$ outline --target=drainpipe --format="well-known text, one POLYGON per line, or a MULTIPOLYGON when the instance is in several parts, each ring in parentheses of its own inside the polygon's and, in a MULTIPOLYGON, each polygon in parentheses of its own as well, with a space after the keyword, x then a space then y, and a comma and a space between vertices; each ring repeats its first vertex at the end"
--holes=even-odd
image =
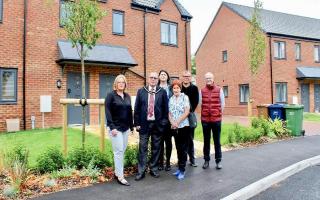
POLYGON ((186 70, 188 70, 188 63, 189 65, 188 58, 188 34, 187 25, 190 20, 187 18, 185 24, 185 38, 186 52, 186 70))
POLYGON ((271 101, 272 105, 274 103, 273 88, 273 69, 272 65, 273 61, 272 54, 272 50, 271 46, 272 44, 271 40, 272 36, 270 33, 269 38, 269 48, 270 64, 270 73, 271 77, 270 75, 271 79, 271 101))
POLYGON ((24 0, 24 16, 23 33, 23 71, 22 81, 23 89, 23 120, 24 122, 23 129, 26 130, 26 79, 25 81, 26 73, 26 41, 27 17, 27 0, 24 0))
POLYGON ((144 20, 144 85, 146 85, 146 81, 147 73, 146 69, 147 65, 146 62, 147 64, 147 57, 146 52, 147 54, 146 45, 146 19, 147 7, 146 9, 145 7, 143 16, 144 20))

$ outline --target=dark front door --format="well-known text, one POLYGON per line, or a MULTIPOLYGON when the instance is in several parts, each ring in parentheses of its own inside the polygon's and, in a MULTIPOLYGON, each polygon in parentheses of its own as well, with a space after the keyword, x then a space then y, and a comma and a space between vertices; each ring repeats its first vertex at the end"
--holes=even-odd
MULTIPOLYGON (((81 73, 77 73, 70 72, 67 76, 67 98, 71 98, 80 99, 82 96, 82 86, 81 73)), ((82 106, 79 104, 75 105, 68 105, 68 124, 82 124, 82 106)), ((86 74, 86 96, 87 100, 89 97, 88 93, 89 94, 88 90, 89 86, 88 74, 86 74)), ((86 124, 89 124, 89 106, 86 106, 86 124)))
MULTIPOLYGON (((116 77, 115 75, 104 74, 100 74, 99 80, 100 78, 99 85, 99 96, 101 99, 105 99, 108 93, 111 93, 109 92, 113 91, 113 84, 116 77)), ((100 122, 100 117, 99 120, 100 122)))
POLYGON ((99 97, 105 99, 108 93, 112 91, 113 91, 113 84, 116 77, 115 75, 104 74, 100 74, 99 80, 100 78, 99 89, 99 97))
POLYGON ((320 84, 315 84, 314 87, 314 100, 315 102, 314 101, 315 107, 315 112, 320 112, 320 84))
POLYGON ((310 95, 309 88, 309 84, 301 84, 301 101, 304 106, 304 112, 309 112, 310 110, 309 101, 310 103, 309 93, 310 95))

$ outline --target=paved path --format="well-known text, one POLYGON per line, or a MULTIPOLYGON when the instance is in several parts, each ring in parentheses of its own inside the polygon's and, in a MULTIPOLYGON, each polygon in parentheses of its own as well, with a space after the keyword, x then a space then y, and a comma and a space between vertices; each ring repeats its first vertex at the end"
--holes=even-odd
MULTIPOLYGON (((186 199, 208 200, 220 199, 250 184, 293 164, 302 160, 307 159, 320 154, 320 136, 310 136, 297 138, 286 141, 277 142, 245 149, 230 151, 223 153, 223 169, 218 171, 214 168, 213 161, 210 169, 204 170, 200 167, 194 168, 188 166, 185 180, 181 181, 176 180, 170 173, 162 172, 160 178, 156 179, 148 175, 141 181, 137 182, 133 180, 133 176, 127 179, 132 185, 128 187, 121 186, 115 182, 100 184, 90 187, 60 192, 36 199, 41 200, 100 200, 104 199, 115 200, 149 199, 153 200, 158 199, 163 199, 167 200, 176 199, 182 200, 186 199)), ((198 163, 202 163, 202 159, 197 159, 198 163)))

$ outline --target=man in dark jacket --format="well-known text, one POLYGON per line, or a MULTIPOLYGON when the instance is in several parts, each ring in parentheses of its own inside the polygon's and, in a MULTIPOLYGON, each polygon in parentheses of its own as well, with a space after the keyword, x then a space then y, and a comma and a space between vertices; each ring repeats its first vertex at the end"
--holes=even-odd
POLYGON ((148 85, 138 90, 136 98, 134 114, 134 123, 137 131, 139 131, 139 143, 138 166, 138 172, 135 179, 138 181, 144 178, 147 165, 148 145, 149 138, 151 137, 151 157, 149 163, 150 175, 156 178, 160 177, 159 176, 158 171, 158 163, 160 152, 160 147, 161 139, 164 129, 168 123, 168 98, 165 90, 157 86, 158 78, 158 74, 155 72, 151 72, 148 77, 148 85))
MULTIPOLYGON (((190 71, 184 71, 182 75, 182 88, 181 92, 185 94, 189 97, 190 103, 190 113, 196 112, 195 111, 199 102, 199 94, 198 87, 192 84, 191 81, 192 76, 191 75, 190 71)), ((195 161, 194 150, 194 144, 193 139, 194 141, 194 135, 195 127, 190 127, 190 134, 188 137, 188 153, 190 164, 191 166, 196 167, 197 167, 197 165, 195 161)))
POLYGON ((203 165, 203 169, 207 169, 209 167, 210 155, 210 148, 211 130, 213 136, 215 151, 215 155, 216 169, 222 169, 221 161, 222 157, 220 139, 221 132, 221 128, 222 114, 224 106, 224 95, 222 89, 214 84, 214 77, 212 73, 209 72, 205 74, 206 85, 201 91, 202 100, 201 111, 201 120, 203 129, 204 143, 203 151, 204 155, 204 159, 205 161, 203 165))

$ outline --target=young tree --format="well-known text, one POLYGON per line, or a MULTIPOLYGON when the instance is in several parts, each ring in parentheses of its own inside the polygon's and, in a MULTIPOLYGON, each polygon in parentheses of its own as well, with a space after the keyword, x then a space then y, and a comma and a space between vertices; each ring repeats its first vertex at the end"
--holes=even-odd
POLYGON ((195 56, 192 56, 191 61, 191 71, 192 75, 196 75, 196 63, 195 56))
POLYGON ((249 55, 249 64, 250 74, 249 96, 248 109, 248 116, 252 116, 252 105, 253 101, 252 94, 252 90, 253 82, 254 78, 258 72, 261 65, 264 63, 265 59, 265 53, 266 47, 265 36, 263 32, 262 33, 261 23, 260 12, 262 8, 262 2, 259 0, 254 0, 254 8, 250 22, 250 27, 248 31, 248 35, 249 55))
POLYGON ((97 24, 103 17, 106 13, 99 9, 98 3, 94 0, 74 0, 66 2, 66 17, 63 21, 64 31, 66 32, 67 38, 71 41, 73 48, 76 48, 81 61, 82 83, 82 97, 81 101, 82 109, 82 146, 84 149, 85 139, 85 122, 86 116, 85 101, 86 97, 85 90, 85 57, 87 56, 88 50, 92 49, 96 44, 97 40, 101 37, 101 33, 97 31, 97 24))

